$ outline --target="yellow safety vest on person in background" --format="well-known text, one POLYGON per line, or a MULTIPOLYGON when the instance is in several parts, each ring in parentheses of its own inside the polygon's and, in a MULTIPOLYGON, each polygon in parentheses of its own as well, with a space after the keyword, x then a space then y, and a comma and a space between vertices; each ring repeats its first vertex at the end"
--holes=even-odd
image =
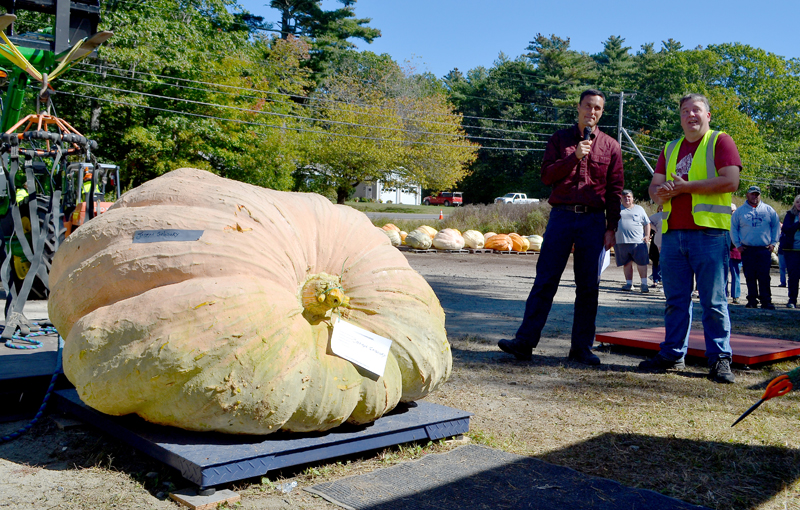
POLYGON ((91 180, 84 182, 82 187, 84 200, 87 200, 88 194, 90 192, 92 183, 91 180))
MULTIPOLYGON (((704 194, 692 194, 692 213, 695 224, 699 226, 729 230, 731 226, 731 192, 726 193, 704 194)), ((721 132, 709 130, 702 138, 693 157, 688 176, 690 182, 718 177, 718 173, 714 163, 715 145, 721 132)), ((682 137, 665 145, 666 173, 666 181, 674 180, 672 176, 676 171, 677 162, 680 146, 686 137, 682 137)), ((671 199, 663 205, 662 233, 666 233, 668 229, 668 221, 671 211, 671 199)))

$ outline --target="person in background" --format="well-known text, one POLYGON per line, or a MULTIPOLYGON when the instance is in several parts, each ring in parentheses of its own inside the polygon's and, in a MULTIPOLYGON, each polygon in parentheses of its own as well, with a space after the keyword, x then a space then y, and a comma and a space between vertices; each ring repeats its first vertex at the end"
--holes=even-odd
POLYGON ((633 265, 636 264, 641 283, 641 293, 649 292, 647 275, 648 259, 648 245, 650 241, 650 221, 645 210, 640 206, 634 203, 634 198, 631 190, 623 190, 621 200, 621 215, 616 234, 615 256, 617 267, 622 265, 626 283, 621 289, 627 291, 633 290, 633 265))
POLYGON ((800 195, 797 195, 794 200, 792 208, 787 212, 782 225, 782 249, 786 264, 788 276, 788 298, 787 308, 797 308, 798 288, 800 285, 800 195))
MULTIPOLYGON (((730 275, 730 296, 732 304, 739 304, 739 300, 741 293, 741 287, 740 278, 742 262, 741 259, 741 254, 734 244, 731 243, 730 257, 729 261, 730 275)), ((736 205, 732 203, 731 205, 732 213, 736 211, 736 205)))
POLYGON ((735 377, 731 370, 730 323, 725 292, 730 248, 731 208, 731 193, 737 190, 742 163, 734 141, 729 135, 710 129, 711 114, 708 99, 700 94, 688 94, 679 101, 680 122, 685 136, 666 144, 660 155, 649 189, 650 199, 663 206, 664 214, 661 259, 663 288, 666 300, 665 315, 665 337, 658 354, 640 363, 639 370, 654 372, 684 369, 692 320, 693 305, 691 295, 696 280, 702 312, 702 321, 710 378, 716 383, 734 383, 735 377))
POLYGON ((595 324, 598 306, 600 257, 603 249, 609 250, 615 243, 615 234, 620 216, 620 194, 624 186, 623 165, 620 146, 616 140, 601 131, 597 126, 603 112, 605 97, 601 91, 590 89, 582 93, 577 106, 579 122, 569 128, 557 131, 548 141, 543 158, 541 173, 542 182, 553 188, 548 202, 552 207, 536 269, 534 284, 527 299, 522 323, 513 338, 498 341, 498 348, 520 360, 531 360, 533 350, 538 344, 563 273, 574 247, 575 300, 571 344, 567 360, 589 365, 598 365, 602 362, 592 351, 596 328, 595 324))
MULTIPOLYGON (((779 283, 778 287, 786 287, 786 272, 787 274, 785 258, 781 247, 783 239, 786 236, 781 232, 779 239, 778 249, 777 253, 779 264, 779 283)), ((780 228, 782 229, 783 224, 780 222, 780 228)))
POLYGON ((760 188, 754 185, 749 188, 746 194, 747 201, 734 212, 731 219, 731 236, 733 244, 738 248, 742 256, 742 265, 748 292, 746 308, 757 308, 759 300, 762 309, 775 310, 771 297, 770 278, 771 254, 779 239, 780 223, 778 216, 774 209, 762 201, 760 188))
POLYGON ((663 207, 659 205, 656 212, 649 219, 651 227, 652 239, 649 250, 649 256, 652 263, 652 275, 653 285, 657 287, 661 282, 660 255, 662 236, 663 207))

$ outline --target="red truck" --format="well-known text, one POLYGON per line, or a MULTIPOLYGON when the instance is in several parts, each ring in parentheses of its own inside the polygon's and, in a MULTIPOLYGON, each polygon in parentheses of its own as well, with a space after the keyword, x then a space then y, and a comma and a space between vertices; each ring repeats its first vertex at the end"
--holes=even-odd
POLYGON ((449 207, 452 206, 462 206, 462 192, 442 192, 437 195, 427 196, 422 201, 422 205, 429 205, 449 207))

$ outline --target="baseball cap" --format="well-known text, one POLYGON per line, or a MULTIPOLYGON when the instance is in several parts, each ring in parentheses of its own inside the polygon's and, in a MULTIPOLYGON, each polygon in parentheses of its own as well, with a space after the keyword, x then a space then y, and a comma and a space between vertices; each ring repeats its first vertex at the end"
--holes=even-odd
POLYGON ((751 185, 747 191, 747 193, 756 193, 761 194, 761 191, 759 187, 754 185, 752 187, 751 185))

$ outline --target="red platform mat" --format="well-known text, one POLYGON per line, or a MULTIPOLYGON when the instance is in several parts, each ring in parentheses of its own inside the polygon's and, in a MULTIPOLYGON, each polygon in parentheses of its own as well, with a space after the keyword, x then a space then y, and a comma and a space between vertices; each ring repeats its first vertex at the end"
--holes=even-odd
MULTIPOLYGON (((732 362, 747 365, 782 359, 800 355, 800 343, 781 339, 755 337, 736 334, 732 334, 730 340, 733 353, 732 362)), ((658 351, 665 335, 665 327, 604 333, 596 335, 596 342, 620 345, 658 351)), ((698 330, 693 329, 689 337, 688 356, 705 357, 705 343, 702 329, 698 330)))

